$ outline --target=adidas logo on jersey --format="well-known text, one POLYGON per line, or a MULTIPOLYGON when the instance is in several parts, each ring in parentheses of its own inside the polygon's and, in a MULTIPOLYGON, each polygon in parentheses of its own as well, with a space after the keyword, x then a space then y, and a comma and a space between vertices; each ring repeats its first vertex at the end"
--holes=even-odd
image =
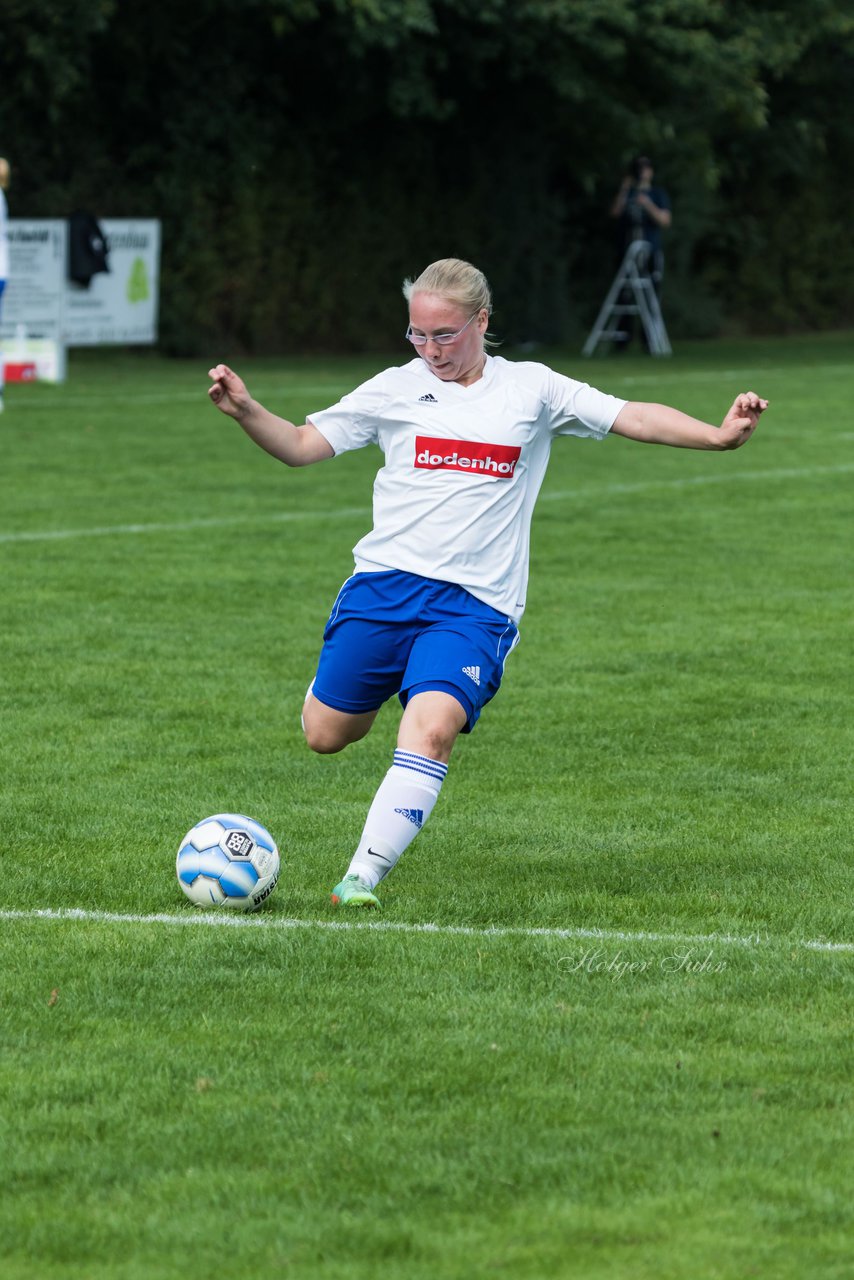
POLYGON ((430 393, 428 393, 419 397, 419 403, 423 402, 430 403, 438 403, 436 397, 430 393))
POLYGON ((467 666, 462 668, 462 672, 466 675, 479 687, 480 685, 480 666, 467 666))
POLYGON ((403 816, 413 823, 416 827, 421 828, 423 824, 423 810, 407 808, 395 808, 394 812, 403 816))

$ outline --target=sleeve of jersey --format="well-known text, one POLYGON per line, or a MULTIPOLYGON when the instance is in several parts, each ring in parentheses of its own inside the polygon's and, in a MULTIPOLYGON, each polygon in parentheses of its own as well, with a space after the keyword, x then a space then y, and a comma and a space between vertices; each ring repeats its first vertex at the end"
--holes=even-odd
POLYGON ((388 398, 383 386, 383 375, 378 375, 346 395, 336 404, 327 409, 310 413, 307 418, 328 441, 336 455, 363 447, 377 442, 379 424, 383 407, 388 398))
POLYGON ((600 439, 607 435, 626 401, 600 391, 590 386, 549 370, 547 386, 547 402, 550 430, 556 435, 570 435, 600 439))

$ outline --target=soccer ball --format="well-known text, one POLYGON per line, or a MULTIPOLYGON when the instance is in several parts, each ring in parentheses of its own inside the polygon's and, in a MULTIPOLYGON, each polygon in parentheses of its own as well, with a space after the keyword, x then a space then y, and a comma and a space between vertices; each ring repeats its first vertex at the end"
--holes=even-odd
POLYGON ((200 908, 221 907, 243 912, 256 910, 273 892, 280 873, 280 855, 273 837, 259 823, 243 815, 219 814, 201 821, 188 832, 181 843, 176 860, 176 871, 179 884, 192 903, 200 908))

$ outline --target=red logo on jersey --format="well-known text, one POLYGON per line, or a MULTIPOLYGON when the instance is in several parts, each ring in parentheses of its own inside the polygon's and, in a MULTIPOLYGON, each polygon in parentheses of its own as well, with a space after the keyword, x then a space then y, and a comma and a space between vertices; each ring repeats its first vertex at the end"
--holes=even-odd
POLYGON ((417 436, 415 466, 421 469, 445 469, 490 475, 499 478, 512 478, 521 453, 521 447, 479 442, 461 441, 421 436, 417 436))

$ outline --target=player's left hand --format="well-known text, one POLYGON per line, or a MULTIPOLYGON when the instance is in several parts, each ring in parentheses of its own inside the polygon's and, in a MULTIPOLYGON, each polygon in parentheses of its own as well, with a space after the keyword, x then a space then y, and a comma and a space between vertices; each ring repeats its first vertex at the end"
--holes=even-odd
POLYGON ((723 421, 718 436, 720 449, 736 449, 748 441, 755 430, 761 415, 768 407, 768 401, 760 397, 754 392, 750 391, 737 396, 723 421))

